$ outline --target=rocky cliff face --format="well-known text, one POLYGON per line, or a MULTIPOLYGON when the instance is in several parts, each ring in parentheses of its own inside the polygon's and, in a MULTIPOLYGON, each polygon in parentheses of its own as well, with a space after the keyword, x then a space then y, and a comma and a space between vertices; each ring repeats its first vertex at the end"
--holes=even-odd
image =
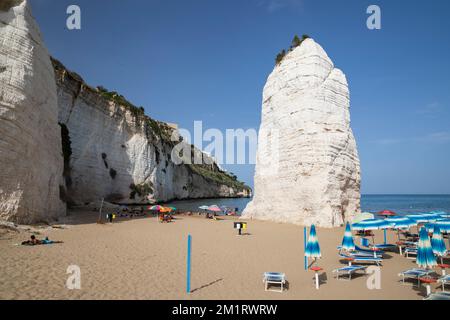
MULTIPOLYGON (((0 0, 0 220, 7 220, 25 224, 55 220, 66 213, 66 205, 97 202, 104 198, 109 201, 137 203, 192 198, 249 196, 250 189, 243 184, 220 170, 215 163, 196 165, 174 163, 171 158, 173 147, 180 141, 172 141, 173 129, 164 123, 156 121, 146 116, 143 109, 135 107, 118 94, 91 88, 76 74, 67 70, 56 60, 51 61, 26 1, 18 0, 0 0)), ((189 145, 196 154, 205 155, 189 145)))
POLYGON ((255 176, 254 198, 244 211, 243 217, 306 225, 314 224, 324 227, 332 227, 340 225, 360 210, 360 165, 355 140, 350 126, 349 103, 349 92, 346 78, 342 71, 336 68, 320 45, 310 39, 306 39, 300 46, 289 52, 269 76, 263 92, 262 123, 260 129, 260 142, 258 146, 255 176))
POLYGON ((65 214, 65 207, 60 198, 60 186, 63 185, 62 176, 63 169, 60 130, 58 123, 58 115, 56 89, 52 64, 26 1, 2 0, 0 6, 0 197, 0 220, 8 220, 22 223, 26 223, 51 220, 65 214))
MULTIPOLYGON (((83 204, 104 198, 110 201, 124 203, 137 203, 192 198, 248 196, 249 189, 220 170, 214 162, 209 165, 176 165, 171 158, 172 149, 179 141, 172 141, 173 128, 164 123, 156 121, 144 115, 143 109, 135 107, 123 97, 114 92, 109 92, 100 87, 95 89, 88 86, 78 74, 68 71, 59 61, 53 60, 58 90, 59 121, 65 132, 65 174, 67 185, 66 196, 69 203, 83 204)), ((194 151, 201 154, 199 150, 194 151)))

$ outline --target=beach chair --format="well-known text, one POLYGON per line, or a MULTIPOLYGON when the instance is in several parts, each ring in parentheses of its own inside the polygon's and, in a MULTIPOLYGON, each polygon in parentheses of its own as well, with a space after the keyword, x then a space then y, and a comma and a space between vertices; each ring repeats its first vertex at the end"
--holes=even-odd
POLYGON ((381 266, 381 264, 383 260, 382 258, 371 256, 360 256, 356 255, 346 254, 339 253, 339 256, 343 259, 350 261, 349 264, 350 266, 351 264, 351 262, 362 263, 373 263, 379 266, 381 266))
POLYGON ((404 250, 404 254, 407 259, 416 259, 418 252, 417 248, 413 247, 408 247, 404 250))
POLYGON ((381 250, 388 251, 395 251, 397 247, 397 245, 393 244, 375 244, 373 247, 377 248, 381 250))
MULTIPOLYGON (((381 254, 379 250, 374 256, 374 252, 370 250, 365 250, 361 251, 359 250, 355 250, 347 253, 352 256, 367 257, 376 257, 381 259, 382 257, 382 252, 381 254)), ((340 253, 344 252, 341 246, 338 246, 339 252, 340 253)), ((345 252, 347 252, 346 250, 345 252)))
POLYGON ((286 277, 284 273, 274 272, 265 272, 263 275, 263 281, 265 285, 265 291, 283 292, 284 288, 284 286, 286 283, 286 277), (273 284, 274 285, 280 286, 279 290, 274 289, 270 289, 269 286, 273 284))
POLYGON ((336 269, 332 271, 332 272, 336 274, 336 279, 339 280, 339 276, 347 275, 348 276, 348 280, 351 280, 352 274, 356 273, 358 271, 364 271, 365 274, 366 267, 365 266, 351 265, 353 266, 348 266, 336 269))
POLYGON ((439 292, 437 293, 433 293, 423 299, 425 300, 450 300, 450 293, 444 292, 439 292))
POLYGON ((445 285, 450 283, 450 275, 446 275, 438 279, 438 282, 441 283, 442 287, 442 291, 445 292, 445 285))
MULTIPOLYGON (((368 253, 372 256, 374 256, 374 251, 370 249, 365 249, 358 246, 355 246, 355 250, 362 253, 368 253)), ((384 253, 384 251, 380 250, 378 250, 377 252, 377 256, 378 255, 382 256, 384 253)))
POLYGON ((417 279, 418 283, 418 286, 420 286, 420 280, 418 280, 422 277, 427 276, 431 273, 432 273, 432 270, 421 269, 417 268, 413 268, 402 272, 397 275, 400 276, 401 275, 403 284, 405 283, 405 279, 408 278, 413 279, 417 279))

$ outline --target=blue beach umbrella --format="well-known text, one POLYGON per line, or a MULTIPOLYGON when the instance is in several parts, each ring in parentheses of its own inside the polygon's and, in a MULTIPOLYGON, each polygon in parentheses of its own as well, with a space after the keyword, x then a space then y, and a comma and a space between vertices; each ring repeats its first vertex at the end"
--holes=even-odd
POLYGON ((374 230, 387 229, 391 227, 391 223, 388 222, 383 219, 367 219, 369 220, 364 220, 357 223, 352 224, 352 229, 355 230, 360 230, 364 231, 369 230, 374 230))
POLYGON ((390 223, 392 228, 395 229, 408 229, 413 226, 417 225, 417 223, 413 220, 412 220, 407 217, 394 217, 390 218, 387 218, 384 220, 390 223))
POLYGON ((321 258, 321 253, 319 244, 316 232, 315 226, 311 225, 309 237, 306 247, 305 252, 305 256, 309 258, 314 258, 315 261, 317 258, 321 258))
POLYGON ((441 265, 443 261, 443 256, 447 255, 447 250, 443 239, 442 234, 438 226, 435 225, 431 242, 433 253, 441 258, 441 265))
POLYGON ((350 224, 347 222, 345 231, 344 236, 342 242, 342 249, 349 251, 351 251, 355 250, 355 246, 351 229, 350 224))
POLYGON ((436 221, 432 223, 426 224, 425 227, 426 228, 428 232, 433 232, 436 226, 439 227, 440 231, 440 232, 449 233, 450 233, 450 220, 446 219, 444 220, 442 220, 436 221))
POLYGON ((432 267, 437 265, 436 257, 434 255, 428 233, 424 227, 423 226, 420 230, 420 236, 418 244, 418 250, 416 262, 417 263, 419 267, 424 268, 432 267))
POLYGON ((439 214, 431 213, 423 213, 421 214, 417 214, 407 215, 406 217, 416 222, 417 223, 424 223, 433 222, 439 219, 441 219, 441 217, 439 214))

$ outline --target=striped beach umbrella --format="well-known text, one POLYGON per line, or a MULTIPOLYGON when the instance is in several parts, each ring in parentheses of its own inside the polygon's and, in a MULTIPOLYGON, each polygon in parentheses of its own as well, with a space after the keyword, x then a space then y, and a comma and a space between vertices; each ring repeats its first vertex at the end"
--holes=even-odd
POLYGON ((306 257, 310 258, 314 258, 314 260, 321 257, 321 253, 319 244, 316 232, 315 225, 311 225, 309 237, 306 247, 305 254, 306 257))
POLYGON ((423 213, 421 214, 417 214, 407 215, 408 218, 416 222, 417 223, 424 223, 433 222, 439 219, 441 219, 441 217, 439 214, 431 213, 423 213))
POLYGON ((357 223, 353 223, 352 225, 352 229, 357 231, 360 230, 364 231, 369 230, 376 230, 387 229, 391 227, 391 224, 383 219, 367 219, 369 220, 364 220, 357 223))
POLYGON ((425 227, 426 228, 428 232, 433 232, 435 227, 439 227, 440 231, 440 232, 449 233, 450 233, 450 220, 448 219, 444 219, 446 220, 442 220, 436 221, 432 223, 426 224, 425 227))
POLYGON ((151 206, 147 209, 154 211, 160 211, 161 207, 162 209, 163 207, 159 205, 154 205, 152 206, 151 206))
POLYGON ((442 234, 438 226, 435 225, 433 232, 433 236, 432 237, 431 242, 433 253, 441 258, 441 265, 443 261, 443 256, 447 255, 447 250, 444 242, 442 234))
POLYGON ((347 222, 345 231, 344 236, 342 242, 342 249, 349 251, 351 251, 355 250, 355 246, 351 229, 350 224, 347 222))
POLYGON ((436 257, 435 256, 433 252, 430 240, 428 234, 427 230, 423 227, 420 230, 420 235, 418 245, 418 250, 416 262, 417 263, 419 267, 424 268, 433 267, 437 265, 436 257))
POLYGON ((391 218, 387 218, 384 220, 391 224, 391 227, 394 229, 408 229, 413 226, 417 225, 417 223, 407 217, 389 217, 391 218))

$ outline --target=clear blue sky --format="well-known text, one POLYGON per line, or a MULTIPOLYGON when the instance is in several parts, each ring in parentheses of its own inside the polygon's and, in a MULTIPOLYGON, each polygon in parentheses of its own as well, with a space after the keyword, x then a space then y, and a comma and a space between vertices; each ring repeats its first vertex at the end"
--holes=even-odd
MULTIPOLYGON (((354 0, 339 1, 285 0, 60 0, 30 0, 50 53, 79 74, 91 85, 101 85, 121 93, 135 104, 144 106, 148 115, 160 120, 178 123, 183 128, 191 129, 194 120, 202 120, 205 128, 259 128, 262 88, 274 64, 274 57, 281 48, 288 47, 294 34, 308 34, 323 46, 334 63, 346 73, 350 85, 352 125, 358 144, 362 168, 362 193, 450 193, 450 0, 418 1, 376 1, 354 0), (82 10, 82 31, 68 31, 65 26, 66 9, 69 4, 78 4, 82 10), (382 11, 382 29, 374 32, 366 28, 366 8, 371 4, 378 4, 382 11)), ((248 184, 253 185, 253 165, 227 166, 248 184)))

